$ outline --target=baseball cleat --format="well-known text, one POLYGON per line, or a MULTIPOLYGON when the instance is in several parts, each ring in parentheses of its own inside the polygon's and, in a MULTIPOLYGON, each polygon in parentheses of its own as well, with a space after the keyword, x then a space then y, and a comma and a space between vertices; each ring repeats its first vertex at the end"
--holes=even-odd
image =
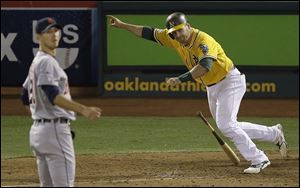
POLYGON ((249 174, 255 174, 259 173, 264 169, 271 164, 271 162, 267 160, 265 161, 264 161, 258 164, 254 165, 252 165, 248 168, 244 170, 244 173, 249 174))
POLYGON ((283 129, 282 125, 281 124, 277 124, 275 127, 278 129, 279 133, 279 139, 277 143, 276 144, 279 148, 281 156, 283 159, 287 158, 287 154, 288 150, 287 143, 285 140, 283 129))

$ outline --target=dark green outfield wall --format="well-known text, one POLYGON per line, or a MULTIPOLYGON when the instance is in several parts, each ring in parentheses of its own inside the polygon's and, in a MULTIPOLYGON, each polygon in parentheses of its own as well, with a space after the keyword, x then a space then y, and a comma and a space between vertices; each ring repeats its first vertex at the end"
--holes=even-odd
MULTIPOLYGON (((222 46, 228 56, 233 60, 236 65, 273 66, 299 66, 299 15, 187 15, 192 26, 206 32, 215 38, 222 46)), ((119 66, 134 65, 183 65, 175 51, 159 45, 153 42, 144 40, 136 37, 132 34, 124 30, 113 28, 108 26, 107 31, 107 64, 119 66)), ((126 22, 141 25, 148 25, 153 27, 164 28, 164 22, 167 15, 114 15, 126 22)))

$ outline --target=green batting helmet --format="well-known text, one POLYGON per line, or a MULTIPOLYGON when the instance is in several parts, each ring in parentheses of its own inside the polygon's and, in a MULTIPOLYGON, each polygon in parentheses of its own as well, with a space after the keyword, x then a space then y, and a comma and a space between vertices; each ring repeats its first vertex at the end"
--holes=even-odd
POLYGON ((173 37, 172 32, 180 29, 184 27, 187 22, 188 24, 188 21, 183 13, 179 12, 175 12, 171 14, 167 17, 166 22, 166 26, 168 30, 168 32, 167 32, 172 39, 174 39, 174 35, 173 37))

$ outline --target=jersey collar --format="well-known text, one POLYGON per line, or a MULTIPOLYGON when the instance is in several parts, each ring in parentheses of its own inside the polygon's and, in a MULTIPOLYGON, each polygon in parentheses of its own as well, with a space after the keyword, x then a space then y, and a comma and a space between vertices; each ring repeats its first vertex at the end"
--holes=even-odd
POLYGON ((190 49, 193 45, 194 47, 194 45, 196 41, 196 39, 198 35, 199 31, 193 28, 192 29, 192 39, 189 45, 187 46, 182 45, 184 46, 182 47, 189 48, 190 49))

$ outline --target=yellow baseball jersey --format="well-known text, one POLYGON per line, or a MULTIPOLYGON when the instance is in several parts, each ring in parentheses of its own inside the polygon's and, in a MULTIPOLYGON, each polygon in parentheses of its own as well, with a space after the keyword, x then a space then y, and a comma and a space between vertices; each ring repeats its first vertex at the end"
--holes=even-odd
POLYGON ((197 29, 193 28, 193 30, 191 43, 187 47, 174 40, 167 34, 168 29, 154 29, 154 37, 156 41, 162 45, 167 47, 174 48, 177 52, 181 58, 188 69, 191 70, 202 58, 209 57, 214 59, 214 63, 213 63, 211 68, 205 75, 200 78, 202 79, 196 79, 197 83, 203 81, 205 85, 208 85, 216 83, 225 77, 232 68, 233 67, 233 63, 226 55, 220 44, 213 38, 206 33, 197 29))

